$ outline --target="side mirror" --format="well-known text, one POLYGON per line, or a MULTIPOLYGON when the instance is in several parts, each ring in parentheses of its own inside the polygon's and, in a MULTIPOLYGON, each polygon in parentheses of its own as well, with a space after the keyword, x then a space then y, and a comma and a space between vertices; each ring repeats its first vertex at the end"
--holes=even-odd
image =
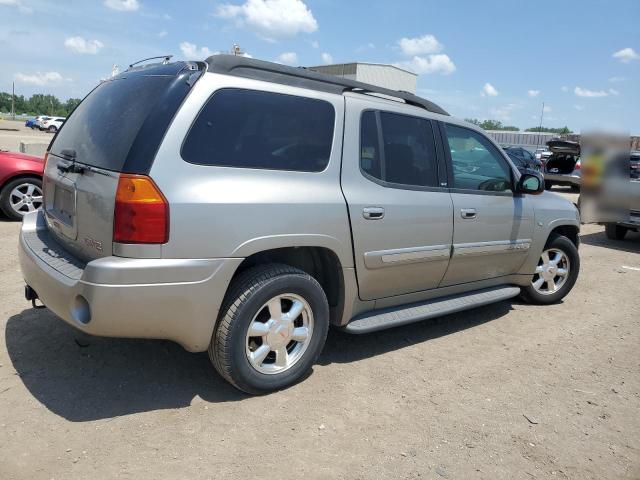
POLYGON ((517 184, 516 191, 520 193, 524 193, 536 195, 542 193, 545 189, 543 176, 539 172, 532 170, 528 170, 523 172, 519 179, 517 184))

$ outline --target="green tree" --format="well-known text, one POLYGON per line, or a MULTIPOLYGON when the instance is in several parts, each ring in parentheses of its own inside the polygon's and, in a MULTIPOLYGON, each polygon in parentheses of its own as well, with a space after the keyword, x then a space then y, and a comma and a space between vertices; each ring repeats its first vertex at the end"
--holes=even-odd
POLYGON ((543 127, 534 127, 528 128, 524 131, 529 132, 546 132, 560 134, 569 134, 574 132, 566 126, 559 128, 555 128, 547 127, 541 126, 543 127))
POLYGON ((485 130, 490 130, 513 131, 519 131, 518 127, 506 125, 503 125, 501 121, 488 119, 481 121, 477 119, 468 118, 464 120, 476 125, 485 130))

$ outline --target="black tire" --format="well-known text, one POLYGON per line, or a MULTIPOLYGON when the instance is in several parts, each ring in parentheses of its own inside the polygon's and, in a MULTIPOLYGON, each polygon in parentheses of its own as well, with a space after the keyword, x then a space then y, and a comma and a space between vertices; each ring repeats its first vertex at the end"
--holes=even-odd
POLYGON ((545 190, 551 190, 553 185, 553 183, 551 181, 545 180, 545 190))
POLYGON ((605 226, 605 233, 608 238, 614 240, 623 240, 625 237, 628 230, 626 227, 621 226, 614 223, 607 223, 605 226))
POLYGON ((572 289, 578 277, 580 268, 580 259, 577 248, 569 238, 560 235, 552 234, 548 240, 544 248, 545 251, 552 248, 560 250, 566 254, 570 261, 569 277, 556 293, 548 294, 543 294, 535 290, 531 282, 525 287, 521 287, 521 298, 527 302, 532 304, 545 305, 556 303, 565 297, 572 289))
POLYGON ((56 127, 52 125, 53 126, 48 127, 47 131, 50 133, 55 133, 57 132, 57 128, 56 127))
POLYGON ((573 183, 570 187, 572 192, 576 193, 580 192, 580 186, 578 185, 573 185, 573 183))
POLYGON ((209 356, 218 373, 238 389, 251 394, 264 394, 290 386, 306 376, 322 351, 329 327, 329 308, 325 293, 319 283, 312 277, 299 269, 281 264, 267 264, 253 267, 240 274, 232 283, 223 303, 215 330, 208 350, 209 356), (299 360, 288 369, 280 373, 266 374, 260 372, 251 365, 245 351, 247 330, 254 317, 268 300, 285 293, 292 293, 301 297, 308 303, 313 314, 314 324, 310 342, 299 360))
POLYGON ((42 187, 42 183, 41 179, 33 177, 20 177, 7 182, 0 193, 0 209, 9 219, 20 221, 23 216, 18 213, 11 207, 10 200, 10 192, 17 186, 23 183, 29 183, 37 186, 41 191, 42 187))

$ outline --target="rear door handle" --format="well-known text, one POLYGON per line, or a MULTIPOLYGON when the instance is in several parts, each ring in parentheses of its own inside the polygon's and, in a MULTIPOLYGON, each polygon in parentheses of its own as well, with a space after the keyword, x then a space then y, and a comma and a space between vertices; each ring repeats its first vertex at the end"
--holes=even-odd
POLYGON ((367 207, 363 209, 363 217, 368 220, 378 220, 383 218, 385 213, 384 208, 380 207, 367 207))
POLYGON ((474 219, 477 217, 477 213, 475 209, 473 208, 463 208, 460 210, 461 216, 464 219, 474 219))

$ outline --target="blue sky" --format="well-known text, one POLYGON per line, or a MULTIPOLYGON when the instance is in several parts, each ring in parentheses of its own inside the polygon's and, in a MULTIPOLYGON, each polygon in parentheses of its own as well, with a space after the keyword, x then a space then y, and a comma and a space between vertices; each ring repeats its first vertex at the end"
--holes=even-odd
POLYGON ((0 0, 0 91, 9 91, 14 80, 18 94, 52 93, 62 98, 83 97, 100 79, 109 75, 113 64, 124 66, 143 57, 172 53, 178 58, 202 59, 212 52, 228 51, 235 42, 253 57, 297 65, 314 65, 330 62, 364 61, 396 64, 418 72, 418 94, 433 100, 458 117, 492 118, 523 128, 537 125, 543 100, 546 106, 545 126, 568 126, 577 131, 595 127, 622 129, 640 134, 640 4, 638 0, 616 1, 457 1, 225 0, 163 1, 141 0, 0 0))

